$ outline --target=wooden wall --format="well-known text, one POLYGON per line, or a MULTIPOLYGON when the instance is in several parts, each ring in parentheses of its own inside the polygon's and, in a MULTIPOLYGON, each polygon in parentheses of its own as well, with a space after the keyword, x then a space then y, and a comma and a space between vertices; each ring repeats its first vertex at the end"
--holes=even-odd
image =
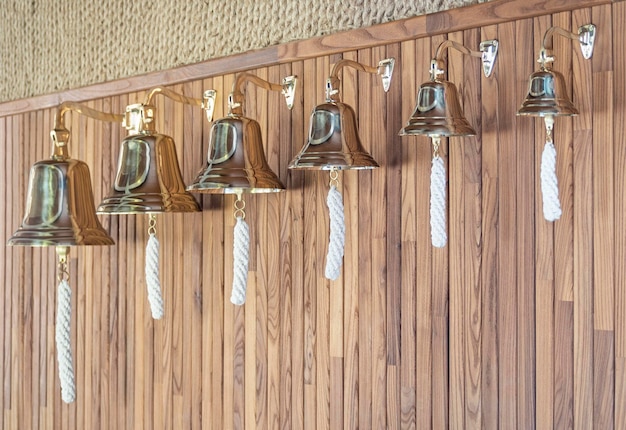
MULTIPOLYGON (((149 86, 163 85, 197 98, 207 87, 219 90, 217 119, 225 114, 225 100, 237 71, 247 68, 273 82, 290 73, 300 76, 296 107, 288 112, 278 94, 247 86, 247 114, 261 122, 269 163, 288 187, 285 193, 247 197, 247 215, 252 237, 248 300, 243 308, 229 304, 232 276, 233 196, 202 196, 202 213, 162 215, 158 220, 166 314, 162 321, 151 320, 143 276, 147 221, 143 216, 102 216, 101 220, 116 242, 116 246, 72 248, 70 269, 73 292, 73 346, 78 397, 69 407, 61 402, 54 346, 55 286, 54 249, 0 246, 0 309, 0 429, 315 429, 626 428, 626 135, 626 55, 624 51, 625 1, 500 1, 258 51, 146 76, 0 105, 0 190, 4 203, 0 212, 0 241, 5 242, 22 221, 29 165, 49 156, 52 107, 63 99, 85 100, 93 108, 121 113, 126 104, 140 102, 149 86), (344 57, 371 65, 390 55, 398 60, 390 92, 385 95, 376 77, 343 68, 343 99, 357 110, 362 140, 382 168, 339 175, 345 204, 346 244, 343 275, 334 283, 323 278, 329 224, 325 202, 329 179, 325 173, 288 171, 287 165, 306 140, 310 110, 323 99, 324 80, 335 62, 344 57), (448 38, 476 49, 482 39, 498 38, 501 48, 493 78, 482 77, 479 61, 450 50, 447 76, 459 87, 466 115, 478 132, 477 137, 449 139, 444 149, 448 173, 449 243, 443 250, 430 247, 429 214, 429 174, 431 155, 428 139, 396 135, 413 109, 418 85, 428 78, 429 61, 439 43, 448 38), (592 60, 583 60, 577 45, 563 38, 555 38, 556 68, 563 73, 580 116, 556 120, 555 137, 563 217, 551 224, 542 217, 539 170, 544 133, 540 120, 516 117, 545 31, 554 24, 571 30, 590 21, 598 25, 597 46, 592 60)), ((96 204, 108 192, 115 171, 119 143, 126 133, 121 127, 70 114, 73 155, 91 167, 96 204)), ((200 111, 157 96, 158 130, 176 139, 184 179, 190 182, 203 162, 209 128, 200 111)))

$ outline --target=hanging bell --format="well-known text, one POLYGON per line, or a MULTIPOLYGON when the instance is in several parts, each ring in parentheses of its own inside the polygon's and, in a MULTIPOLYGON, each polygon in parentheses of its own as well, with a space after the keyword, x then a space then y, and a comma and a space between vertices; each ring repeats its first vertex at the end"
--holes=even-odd
POLYGON ((260 126, 257 121, 238 115, 231 115, 214 122, 211 129, 207 160, 208 164, 201 170, 192 184, 188 186, 187 190, 192 192, 213 193, 217 194, 266 193, 283 191, 285 187, 269 166, 264 153, 260 126))
POLYGON ((93 203, 93 195, 89 169, 86 163, 69 158, 67 151, 68 130, 54 130, 52 134, 54 145, 54 151, 52 159, 37 162, 31 167, 26 205, 26 213, 21 225, 15 233, 8 241, 7 245, 42 246, 107 245, 112 245, 114 241, 103 228, 96 216, 93 203), (61 138, 61 144, 57 140, 57 133, 61 138))
POLYGON ((517 113, 517 115, 543 117, 548 115, 553 116, 570 116, 577 115, 579 112, 570 100, 567 94, 564 78, 562 74, 543 66, 539 71, 533 73, 530 77, 528 94, 517 113))
POLYGON ((172 138, 155 132, 154 123, 154 106, 142 104, 134 104, 126 108, 125 125, 131 134, 122 141, 118 162, 118 168, 111 193, 98 207, 98 213, 123 214, 174 212, 192 212, 199 211, 198 205, 192 195, 186 192, 177 158, 175 144, 172 138))
POLYGON ((380 166, 363 147, 358 134, 358 128, 355 113, 351 106, 341 102, 327 102, 316 107, 311 115, 308 141, 299 153, 289 165, 290 169, 327 170, 335 169, 339 170, 350 169, 372 169, 380 166))
POLYGON ((465 118, 460 104, 458 91, 454 84, 448 81, 437 79, 423 83, 420 87, 418 94, 416 107, 405 127, 401 129, 399 135, 404 136, 408 135, 449 136, 474 136, 476 132, 465 118))

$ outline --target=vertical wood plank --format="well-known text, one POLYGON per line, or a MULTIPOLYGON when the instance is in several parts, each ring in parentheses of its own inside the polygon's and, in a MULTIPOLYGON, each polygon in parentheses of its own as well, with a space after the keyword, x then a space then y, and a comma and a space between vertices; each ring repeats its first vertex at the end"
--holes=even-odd
MULTIPOLYGON (((290 416, 284 428, 304 428, 305 386, 304 315, 304 272, 305 250, 303 237, 305 221, 310 215, 305 216, 304 207, 304 190, 307 183, 304 172, 292 171, 291 174, 295 191, 292 195, 292 207, 293 213, 292 236, 299 239, 292 241, 291 258, 293 263, 292 284, 292 327, 291 360, 293 370, 291 388, 291 397, 285 400, 285 404, 290 403, 290 416)), ((293 63, 292 73, 301 79, 302 85, 301 90, 297 92, 297 100, 302 101, 294 106, 292 130, 292 149, 294 157, 303 146, 308 133, 306 126, 309 114, 312 108, 311 103, 304 103, 307 94, 315 100, 316 95, 315 88, 304 90, 308 88, 304 84, 308 76, 305 72, 309 63, 301 61, 293 63)), ((316 78, 309 77, 314 83, 316 78)))
MULTIPOLYGON (((615 237, 615 262, 623 262, 626 257, 626 190, 626 136, 623 125, 626 121, 626 106, 618 101, 626 99, 626 85, 617 84, 614 89, 613 96, 613 137, 614 153, 615 217, 614 221, 615 237)), ((626 270, 623 264, 615 264, 615 288, 614 317, 615 329, 614 333, 615 343, 615 405, 614 428, 621 428, 626 426, 626 355, 626 270)), ((626 70, 626 55, 623 49, 614 49, 612 53, 613 57, 614 79, 617 83, 620 76, 625 76, 626 70)), ((614 3, 611 10, 613 29, 617 29, 626 17, 626 2, 614 3)), ((622 39, 618 32, 613 32, 613 46, 617 47, 622 39)))
MULTIPOLYGON (((268 315, 274 314, 276 319, 270 327, 270 339, 274 338, 276 343, 275 350, 277 365, 274 384, 275 395, 270 395, 270 402, 275 401, 276 417, 270 417, 270 428, 288 429, 291 422, 292 380, 292 368, 291 345, 293 337, 292 324, 292 311, 293 283, 292 272, 294 268, 292 257, 293 225, 296 221, 292 205, 292 195, 300 190, 284 193, 281 200, 282 208, 279 215, 280 223, 280 244, 279 271, 280 281, 274 290, 276 297, 268 296, 268 315), (276 309, 272 310, 275 305, 276 309)), ((279 113, 277 126, 279 131, 280 149, 279 177, 283 178, 286 188, 290 190, 296 189, 293 171, 288 170, 288 166, 292 158, 293 152, 293 140, 299 143, 300 139, 292 139, 294 131, 292 124, 292 111, 282 108, 279 113)), ((283 76, 292 75, 292 69, 290 63, 277 68, 273 73, 283 76)), ((295 100, 301 100, 301 95, 295 100)), ((272 384, 272 375, 269 382, 272 384)))
MULTIPOLYGON (((574 373, 576 377, 574 381, 574 429, 592 428, 593 424, 594 409, 593 404, 593 236, 593 149, 592 122, 593 114, 592 71, 590 62, 585 60, 577 53, 573 58, 573 102, 580 112, 579 116, 574 118, 574 199, 574 262, 574 373)), ((573 11, 572 22, 591 22, 590 10, 573 11)))
MULTIPOLYGON (((541 158, 546 139, 544 122, 542 118, 530 117, 532 118, 521 118, 520 121, 532 122, 534 126, 533 144, 537 149, 534 153, 535 179, 535 197, 534 210, 537 221, 535 228, 536 254, 536 267, 534 275, 535 281, 537 310, 536 314, 536 340, 537 348, 536 367, 537 377, 542 383, 537 389, 537 415, 541 417, 540 422, 542 428, 549 428, 553 427, 554 407, 553 401, 554 395, 554 345, 555 341, 554 322, 555 295, 554 278, 554 223, 544 220, 542 204, 543 205, 540 176, 537 172, 537 166, 541 166, 541 158)), ((534 18, 533 30, 538 35, 534 38, 533 51, 536 56, 542 45, 543 35, 552 24, 550 16, 534 18)), ((563 139, 559 135, 555 140, 555 147, 567 146, 566 142, 561 143, 563 139)), ((561 64, 558 69, 567 68, 567 64, 561 64)))
MULTIPOLYGON (((499 428, 515 428, 517 424, 517 370, 516 366, 518 350, 517 345, 517 299, 516 295, 517 273, 517 245, 516 226, 517 202, 509 197, 516 195, 516 180, 517 174, 516 157, 517 149, 515 112, 517 106, 508 102, 501 106, 498 127, 498 141, 502 143, 499 148, 498 159, 498 219, 499 227, 497 248, 498 252, 497 264, 499 289, 497 297, 498 307, 497 323, 498 329, 498 352, 499 428)), ((498 58, 498 68, 501 72, 498 76, 498 92, 500 100, 515 100, 517 79, 511 71, 516 70, 516 57, 503 55, 498 58)), ((517 33, 515 23, 498 24, 498 38, 501 52, 516 52, 514 45, 517 33)))
MULTIPOLYGON (((401 384, 400 369, 401 327, 402 255, 402 210, 395 210, 402 207, 402 139, 398 134, 404 120, 402 113, 402 67, 398 66, 395 77, 385 98, 385 134, 384 138, 386 153, 387 208, 386 215, 386 235, 387 239, 386 248, 386 336, 387 388, 386 409, 388 428, 401 428, 401 384)), ((401 61, 401 47, 399 43, 387 46, 385 56, 395 58, 398 65, 401 61)), ((380 82, 378 75, 375 79, 380 82)))
MULTIPOLYGON (((385 115, 387 107, 381 80, 379 76, 370 74, 362 74, 360 78, 371 91, 370 95, 363 94, 370 102, 369 113, 369 118, 363 118, 360 123, 367 121, 371 124, 368 147, 373 157, 382 167, 372 171, 371 207, 377 209, 373 211, 372 222, 372 270, 371 274, 372 284, 372 361, 371 383, 372 389, 372 420, 371 427, 376 428, 389 428, 393 426, 387 422, 387 315, 387 300, 388 286, 387 281, 388 259, 396 255, 388 253, 387 243, 390 239, 387 230, 389 193, 387 179, 390 161, 387 157, 387 152, 390 142, 386 142, 387 133, 385 115)), ((372 48, 368 64, 375 65, 385 57, 385 47, 372 48)))
MULTIPOLYGON (((563 117, 558 120, 558 135, 557 171, 562 212, 561 218, 554 225, 554 359, 553 363, 554 387, 547 394, 555 400, 539 398, 537 402, 538 414, 540 410, 550 415, 541 415, 541 422, 546 428, 550 426, 571 428, 573 424, 573 384, 574 374, 573 369, 574 354, 573 296, 573 253, 574 249, 573 238, 574 212, 573 189, 573 170, 574 152, 573 123, 571 118, 563 117), (547 411, 546 405, 553 406, 553 411, 547 411), (550 414, 554 420, 552 425, 550 414)), ((558 69, 565 71, 571 70, 572 58, 577 47, 564 37, 553 38, 554 49, 558 54, 558 69)), ((571 13, 565 12, 553 15, 552 24, 568 29, 572 28, 571 13)), ((568 95, 572 79, 571 74, 567 73, 568 95)), ((538 373, 538 380, 545 380, 546 377, 538 373)), ((542 217, 538 215, 539 222, 543 222, 542 217)), ((538 303, 538 309, 542 305, 538 303)))
MULTIPOLYGON (((276 224, 269 223, 268 227, 276 226, 276 231, 270 230, 267 240, 267 261, 266 287, 267 319, 267 353, 265 358, 267 362, 267 386, 266 390, 267 410, 265 427, 271 429, 280 427, 280 370, 281 358, 280 351, 281 299, 280 290, 284 272, 280 266, 283 256, 283 236, 285 219, 281 215, 281 211, 285 208, 284 201, 287 193, 284 192, 277 196, 270 196, 267 216, 268 220, 273 220, 276 224)), ((270 165, 282 181, 286 182, 286 172, 283 152, 292 153, 281 149, 286 140, 281 138, 281 130, 280 126, 284 119, 283 111, 288 111, 284 104, 284 100, 280 92, 270 92, 268 96, 268 103, 266 109, 269 113, 268 118, 267 144, 268 158, 270 165)), ((281 78, 279 66, 273 66, 268 69, 268 81, 273 82, 281 82, 281 78)))
MULTIPOLYGON (((461 137, 452 137, 448 139, 448 152, 441 151, 445 164, 447 154, 448 198, 448 244, 443 248, 433 248, 434 256, 447 253, 449 257, 449 352, 450 356, 449 367, 449 388, 450 394, 449 415, 451 428, 465 428, 468 423, 466 419, 467 400, 466 395, 466 370, 465 351, 467 338, 466 311, 465 307, 468 293, 465 282, 464 262, 465 214, 465 198, 472 198, 463 192, 465 147, 466 139, 461 137)), ((464 80, 464 66, 462 53, 453 49, 447 49, 447 79, 455 84, 459 90, 460 102, 462 106, 466 99, 462 96, 467 90, 464 80)), ((463 32, 448 33, 448 39, 463 45, 463 32)), ((432 49, 436 51, 438 45, 433 45, 432 49)))
MULTIPOLYGON (((318 429, 330 429, 330 423, 330 346, 331 339, 330 330, 330 281, 325 278, 324 274, 325 260, 327 252, 329 232, 329 216, 326 201, 328 190, 328 178, 325 172, 312 172, 312 183, 315 187, 316 222, 315 254, 311 257, 315 258, 315 272, 311 277, 316 288, 315 303, 315 321, 316 325, 315 340, 315 353, 316 421, 318 429)), ((315 72, 317 77, 324 76, 330 68, 330 62, 329 57, 325 56, 317 59, 315 72)))
MULTIPOLYGON (((359 171, 359 196, 358 200, 359 212, 358 229, 361 235, 371 239, 359 242, 358 255, 359 261, 358 265, 360 274, 359 279, 359 315, 361 321, 369 321, 369 324, 359 324, 359 427, 370 428, 372 424, 373 414, 373 396, 372 375, 374 360, 373 353, 373 326, 371 322, 373 318, 372 310, 374 281, 371 276, 373 266, 372 255, 372 229, 373 211, 368 209, 372 207, 372 171, 359 171)), ((364 74, 357 74, 354 79, 358 84, 358 92, 359 96, 357 107, 359 114, 359 135, 370 136, 372 132, 371 115, 371 110, 366 107, 370 105, 372 91, 368 77, 364 74)), ((367 49, 357 51, 358 62, 365 64, 372 64, 371 51, 367 49)), ((364 145, 365 149, 371 153, 371 146, 364 145)))
POLYGON ((597 25, 599 38, 598 51, 591 61, 593 74, 593 209, 594 230, 593 269, 593 329, 593 360, 594 412, 593 421, 596 428, 612 428, 614 420, 615 374, 614 310, 615 296, 615 231, 614 216, 615 200, 613 161, 615 156, 614 146, 609 143, 614 141, 613 130, 613 115, 614 109, 612 95, 614 91, 612 55, 613 51, 611 5, 594 7, 592 11, 592 21, 597 25))
MULTIPOLYGON (((482 133, 481 168, 482 204, 482 264, 480 269, 482 318, 481 341, 481 377, 482 420, 485 428, 498 428, 498 391, 497 314, 498 280, 497 263, 498 211, 497 203, 498 175, 498 151, 499 107, 502 102, 498 90, 498 78, 503 69, 497 64, 492 77, 481 77, 482 106, 481 127, 482 133)), ((484 27, 480 39, 485 40, 497 38, 497 26, 484 27)))
MULTIPOLYGON (((203 382, 202 429, 218 429, 218 423, 225 423, 224 404, 225 363, 229 361, 225 353, 225 301, 224 257, 225 253, 224 230, 224 195, 202 195, 202 267, 206 269, 202 271, 202 289, 203 311, 202 340, 204 349, 202 378, 203 382)), ((215 89, 217 93, 214 114, 214 120, 224 117, 224 101, 229 90, 224 85, 224 79, 216 76, 211 83, 204 81, 204 89, 215 89)), ((205 169, 211 126, 203 119, 201 155, 197 157, 198 170, 205 169)))
MULTIPOLYGON (((418 279, 428 279, 425 272, 421 272, 424 276, 418 278, 416 267, 422 259, 417 260, 417 225, 418 213, 416 168, 417 138, 403 138, 400 143, 402 152, 401 199, 401 264, 400 319, 400 335, 399 356, 401 392, 400 398, 401 428, 415 429, 418 416, 425 427, 430 428, 430 403, 419 408, 416 401, 428 402, 431 396, 430 383, 430 353, 415 354, 418 345, 429 346, 424 349, 429 350, 431 334, 430 326, 418 326, 418 321, 430 321, 430 300, 417 300, 417 291, 418 279), (423 312, 417 310, 420 305, 426 306, 420 308, 423 312)), ((415 60, 417 56, 416 45, 420 43, 420 49, 424 49, 424 38, 417 41, 412 40, 401 43, 400 58, 396 58, 402 71, 401 76, 401 116, 403 121, 409 118, 414 108, 416 89, 416 71, 415 60)), ((425 290, 430 294, 428 281, 425 290)), ((430 54, 429 44, 426 48, 430 54)))
MULTIPOLYGON (((452 324, 450 309, 451 284, 449 276, 452 258, 448 247, 438 250, 432 247, 430 228, 429 224, 422 221, 418 227, 418 247, 422 247, 420 237, 426 239, 425 246, 430 256, 431 267, 430 276, 430 285, 433 308, 432 335, 432 364, 433 368, 432 385, 432 428, 447 428, 452 425, 450 414, 452 401, 451 386, 450 378, 452 374, 450 369, 452 365, 450 333, 452 324)), ((432 151, 429 139, 425 139, 419 145, 417 157, 423 164, 415 166, 418 171, 418 181, 422 181, 420 188, 420 213, 425 214, 424 219, 429 219, 429 198, 430 194, 429 175, 432 157, 432 151)), ((428 58, 432 58, 439 44, 445 40, 444 36, 433 36, 430 40, 430 46, 431 52, 428 58)), ((442 143, 441 154, 445 164, 448 159, 448 144, 444 139, 442 143)), ((448 177, 449 206, 452 207, 452 189, 448 177)), ((449 241, 452 233, 452 225, 449 221, 449 241)), ((421 255, 420 250, 425 248, 418 248, 417 253, 421 255)), ((448 172, 452 171, 448 163, 448 172)))
POLYGON ((594 329, 613 331, 614 326, 614 261, 614 180, 613 169, 614 147, 609 143, 614 141, 613 134, 613 100, 611 96, 614 92, 613 73, 610 63, 612 53, 611 36, 612 32, 610 6, 594 8, 592 12, 592 20, 598 27, 598 38, 603 40, 592 58, 593 82, 593 169, 594 271, 594 329))
MULTIPOLYGON (((462 191, 464 195, 464 206, 463 210, 465 227, 462 238, 463 256, 463 268, 465 288, 464 315, 466 330, 464 355, 465 363, 465 416, 467 428, 482 428, 483 419, 481 388, 482 384, 482 311, 481 307, 482 297, 480 270, 482 263, 481 249, 482 245, 482 195, 481 182, 482 160, 481 152, 482 144, 482 112, 481 83, 482 65, 475 58, 463 56, 463 84, 464 110, 467 118, 477 131, 477 136, 463 138, 463 180, 462 191)), ((480 44, 480 30, 473 29, 463 32, 463 43, 475 51, 480 44)))
MULTIPOLYGON (((344 371, 343 386, 344 396, 343 429, 357 428, 359 424, 359 351, 360 305, 359 301, 360 281, 359 251, 361 235, 359 228, 359 173, 347 171, 342 174, 344 205, 344 215, 346 230, 344 253, 344 323, 344 371)), ((342 72, 342 101, 358 110, 358 84, 355 71, 349 68, 344 68, 342 72)), ((348 52, 343 54, 343 59, 358 61, 356 52, 348 52)), ((319 86, 323 83, 318 77, 319 86)), ((318 99, 322 94, 318 94, 318 99)))
MULTIPOLYGON (((317 190, 315 184, 316 176, 315 172, 306 172, 304 176, 304 183, 303 206, 305 220, 303 230, 304 237, 303 284, 303 301, 304 323, 303 327, 304 367, 304 428, 317 428, 317 421, 316 372, 316 364, 317 356, 315 351, 317 342, 316 329, 317 305, 316 307, 318 266, 316 247, 317 233, 316 229, 318 216, 316 202, 317 198, 316 194, 317 190)), ((313 101, 319 87, 316 84, 317 68, 315 60, 305 60, 302 80, 305 105, 304 112, 311 112, 315 105, 313 101)))

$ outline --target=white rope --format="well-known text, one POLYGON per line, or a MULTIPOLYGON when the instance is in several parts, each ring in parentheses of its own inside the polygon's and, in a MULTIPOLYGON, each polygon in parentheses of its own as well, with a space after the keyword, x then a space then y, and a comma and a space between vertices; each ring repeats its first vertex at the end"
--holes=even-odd
POLYGON ((443 159, 436 154, 432 160, 430 191, 430 211, 431 241, 433 246, 440 248, 445 246, 447 242, 446 223, 446 174, 443 159))
POLYGON ((154 233, 150 233, 146 249, 145 272, 148 297, 153 319, 161 319, 164 315, 164 306, 159 277, 159 242, 154 233))
POLYGON ((330 187, 327 198, 327 205, 329 209, 330 221, 330 234, 328 250, 325 269, 325 278, 332 280, 336 280, 339 276, 341 272, 341 268, 344 254, 345 232, 344 208, 341 194, 335 185, 330 187))
POLYGON ((559 219, 562 213, 559 198, 558 182, 556 174, 556 150, 553 143, 552 132, 553 132, 554 118, 552 115, 546 115, 544 119, 546 130, 546 143, 542 154, 541 169, 541 185, 542 193, 544 218, 551 222, 559 219))
POLYGON ((74 402, 76 395, 73 364, 70 338, 71 324, 71 289, 67 281, 63 278, 58 285, 57 302, 57 310, 55 332, 55 338, 57 350, 57 357, 62 399, 66 403, 70 403, 74 402))
POLYGON ((246 298, 246 294, 249 258, 249 244, 250 240, 249 233, 249 227, 243 217, 237 216, 234 229, 233 260, 233 278, 232 291, 230 301, 236 305, 244 305, 246 298))

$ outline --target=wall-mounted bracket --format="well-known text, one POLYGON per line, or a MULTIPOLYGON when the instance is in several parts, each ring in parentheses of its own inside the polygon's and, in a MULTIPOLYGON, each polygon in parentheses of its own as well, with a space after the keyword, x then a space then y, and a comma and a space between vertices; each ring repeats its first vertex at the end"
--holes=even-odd
POLYGON ((208 121, 212 123, 215 104, 216 97, 218 92, 214 89, 204 90, 202 104, 201 106, 205 113, 208 121))
POLYGON ((443 62, 443 54, 446 49, 453 48, 466 55, 474 57, 481 58, 484 73, 486 77, 490 77, 493 71, 498 51, 498 41, 494 39, 490 40, 482 41, 479 46, 479 51, 472 50, 457 42, 450 40, 443 41, 438 47, 434 58, 431 62, 430 72, 432 81, 437 80, 439 75, 442 75, 444 72, 442 64, 443 62))
POLYGON ((554 26, 550 28, 545 32, 539 57, 537 61, 542 64, 542 67, 546 67, 546 64, 554 61, 554 56, 552 55, 553 45, 553 37, 555 34, 574 40, 578 40, 579 42, 582 54, 585 59, 590 59, 592 56, 594 48, 596 31, 596 26, 593 24, 586 24, 579 27, 577 33, 570 32, 560 27, 554 26))
POLYGON ((384 91, 388 93, 395 63, 395 58, 385 58, 387 59, 380 60, 377 67, 370 66, 351 60, 343 59, 337 62, 333 67, 330 75, 326 82, 326 90, 325 88, 327 102, 336 102, 340 100, 339 95, 339 87, 340 81, 338 77, 338 73, 340 69, 347 66, 355 69, 359 71, 366 72, 372 74, 377 74, 381 76, 384 91))
POLYGON ((283 78, 282 83, 282 89, 281 91, 285 99, 287 106, 290 110, 293 108, 295 96, 297 80, 296 76, 291 75, 283 78))
POLYGON ((582 54, 585 59, 590 59, 592 56, 594 47, 596 31, 596 26, 593 24, 586 24, 578 28, 578 37, 581 49, 582 54))
POLYGON ((481 41, 479 48, 481 53, 481 59, 483 67, 483 72, 486 77, 490 77, 493 72, 498 51, 498 41, 494 39, 494 40, 481 41))
POLYGON ((377 72, 381 77, 384 91, 387 92, 389 91, 392 76, 395 64, 395 58, 388 58, 382 60, 379 62, 377 72))

